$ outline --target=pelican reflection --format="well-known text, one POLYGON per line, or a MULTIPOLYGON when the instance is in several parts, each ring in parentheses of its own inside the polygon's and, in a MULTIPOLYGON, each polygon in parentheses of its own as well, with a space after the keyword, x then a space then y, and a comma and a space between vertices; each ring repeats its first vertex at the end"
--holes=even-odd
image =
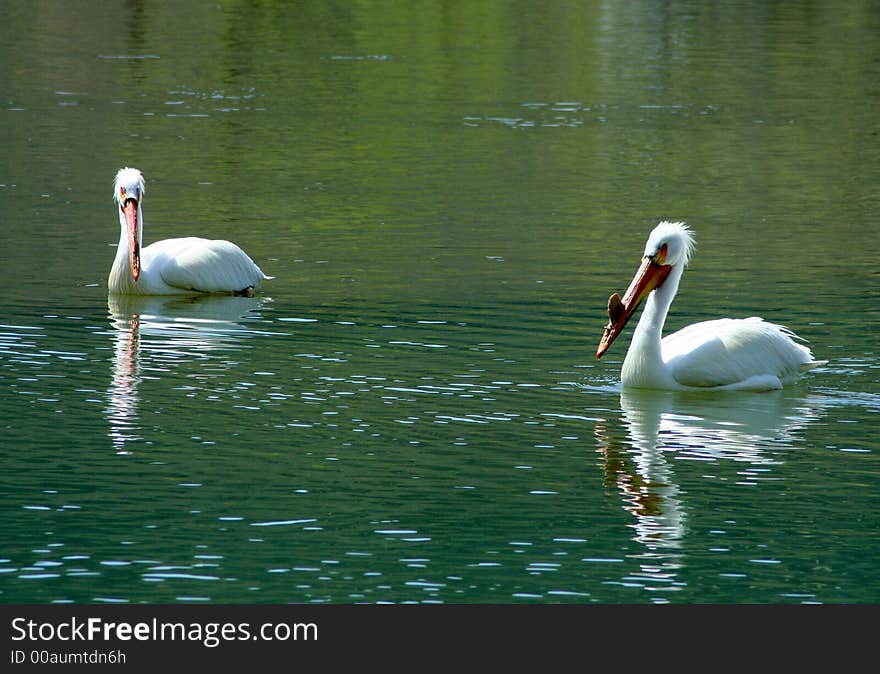
POLYGON ((760 474, 781 462, 779 449, 790 446, 803 428, 823 414, 824 406, 818 398, 798 396, 795 392, 742 393, 720 396, 660 391, 633 390, 623 390, 620 397, 621 423, 618 428, 609 420, 595 426, 598 452, 604 457, 605 486, 618 489, 624 509, 632 515, 633 539, 644 547, 637 555, 641 569, 638 579, 629 578, 655 590, 659 587, 671 590, 683 584, 675 577, 683 562, 683 543, 688 531, 686 497, 677 480, 673 460, 692 460, 708 462, 732 461, 760 467, 760 474))
POLYGON ((112 296, 108 297, 109 316, 113 332, 112 378, 107 393, 108 402, 105 412, 109 425, 108 435, 117 453, 130 454, 129 443, 143 439, 139 412, 140 400, 139 388, 144 380, 160 378, 177 364, 213 358, 217 351, 226 351, 248 347, 242 340, 256 333, 242 325, 241 320, 257 315, 266 298, 230 296, 200 296, 190 297, 168 296, 112 296))

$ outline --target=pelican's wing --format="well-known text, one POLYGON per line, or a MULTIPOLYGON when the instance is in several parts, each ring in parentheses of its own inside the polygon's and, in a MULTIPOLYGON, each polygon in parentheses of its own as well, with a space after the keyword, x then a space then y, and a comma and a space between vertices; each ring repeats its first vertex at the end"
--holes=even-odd
POLYGON ((662 342, 663 357, 677 382, 689 387, 729 387, 760 378, 765 381, 775 377, 780 383, 791 380, 807 365, 813 363, 809 348, 793 341, 795 335, 786 328, 753 317, 745 319, 722 319, 692 324, 664 338, 662 342))
POLYGON ((257 286, 264 279, 268 278, 246 253, 236 245, 226 240, 211 240, 195 237, 161 240, 144 249, 144 254, 151 251, 150 267, 157 272, 165 283, 174 288, 207 292, 234 292, 257 286))

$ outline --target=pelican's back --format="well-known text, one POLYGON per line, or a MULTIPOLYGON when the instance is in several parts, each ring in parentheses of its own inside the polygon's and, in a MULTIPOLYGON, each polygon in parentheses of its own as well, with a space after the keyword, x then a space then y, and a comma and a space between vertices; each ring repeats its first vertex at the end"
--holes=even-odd
POLYGON ((235 244, 225 240, 212 240, 195 237, 185 237, 163 240, 150 245, 143 250, 144 269, 157 272, 165 284, 174 289, 196 290, 202 292, 230 292, 258 286, 261 281, 268 278, 246 253, 235 244))
POLYGON ((732 387, 753 380, 762 382, 760 387, 779 388, 782 384, 794 381, 800 373, 817 365, 808 347, 795 341, 798 337, 786 327, 767 322, 760 318, 753 317, 745 319, 722 319, 692 324, 662 339, 663 360, 667 363, 676 381, 684 387, 732 387), (778 383, 767 385, 775 379, 778 383))

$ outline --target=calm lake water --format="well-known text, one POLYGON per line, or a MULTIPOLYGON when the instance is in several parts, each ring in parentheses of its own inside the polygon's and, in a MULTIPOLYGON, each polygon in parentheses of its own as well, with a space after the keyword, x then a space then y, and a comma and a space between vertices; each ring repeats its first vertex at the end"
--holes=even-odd
POLYGON ((876 246, 880 223, 880 9, 876 2, 684 3, 126 3, 109 12, 101 3, 11 2, 0 7, 0 124, 4 137, 0 157, 0 602, 376 602, 823 603, 880 601, 880 441, 880 283, 876 246), (827 364, 781 393, 723 395, 622 392, 619 374, 632 326, 601 361, 594 360, 609 292, 625 290, 650 229, 660 219, 686 220, 699 244, 667 323, 668 330, 711 317, 760 315, 793 328, 827 364), (181 234, 230 238, 274 277, 256 297, 107 299, 106 279, 119 235, 111 181, 123 164, 146 173, 145 243, 181 234))

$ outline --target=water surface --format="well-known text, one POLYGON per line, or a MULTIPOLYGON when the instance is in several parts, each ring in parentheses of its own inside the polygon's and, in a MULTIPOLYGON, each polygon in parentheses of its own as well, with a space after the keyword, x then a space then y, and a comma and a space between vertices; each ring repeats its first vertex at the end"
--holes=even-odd
POLYGON ((0 448, 0 602, 878 602, 878 456, 880 279, 871 242, 880 230, 877 7, 872 2, 789 6, 562 2, 549 5, 324 5, 319 8, 256 4, 126 6, 122 13, 15 3, 2 10, 4 144, 0 161, 0 448), (668 330, 711 317, 759 315, 795 329, 827 364, 790 389, 766 394, 681 394, 621 391, 618 377, 631 330, 598 363, 594 357, 609 292, 625 289, 651 227, 663 217, 689 221, 699 244, 666 326, 668 330), (110 189, 121 165, 138 166, 147 177, 145 242, 188 233, 235 240, 274 278, 253 298, 110 298, 105 284, 119 232, 110 189))

